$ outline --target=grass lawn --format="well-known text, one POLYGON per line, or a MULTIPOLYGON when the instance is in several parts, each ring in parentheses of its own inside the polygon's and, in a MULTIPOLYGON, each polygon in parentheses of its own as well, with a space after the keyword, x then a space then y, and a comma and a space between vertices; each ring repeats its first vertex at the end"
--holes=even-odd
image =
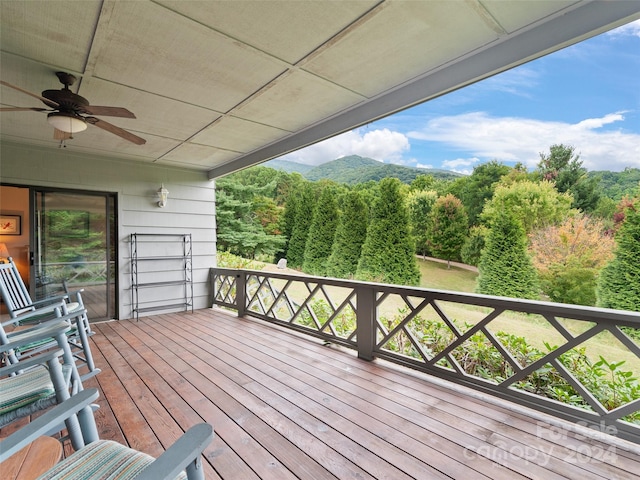
POLYGON ((473 293, 475 290, 478 273, 473 271, 452 265, 449 269, 445 263, 437 262, 428 260, 418 259, 418 264, 421 274, 421 278, 420 287, 432 289, 447 290, 460 292, 473 293))

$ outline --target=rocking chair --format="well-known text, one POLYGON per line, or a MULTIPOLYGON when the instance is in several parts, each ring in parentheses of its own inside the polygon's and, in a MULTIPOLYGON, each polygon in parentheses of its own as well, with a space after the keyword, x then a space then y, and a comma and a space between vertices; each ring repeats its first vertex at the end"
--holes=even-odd
MULTIPOLYGON (((95 367, 88 338, 92 334, 80 291, 75 293, 74 302, 70 301, 69 295, 64 295, 46 298, 37 302, 32 301, 27 288, 22 279, 12 258, 8 258, 8 263, 0 264, 0 292, 9 312, 10 320, 1 325, 13 324, 15 326, 30 326, 29 330, 23 330, 12 335, 21 335, 26 334, 34 328, 38 328, 50 321, 58 321, 60 316, 73 319, 74 327, 68 334, 69 343, 72 347, 74 357, 80 361, 82 366, 86 366, 89 371, 80 377, 84 380, 95 375, 101 371, 95 367)), ((21 352, 37 353, 46 341, 41 339, 41 345, 29 345, 29 349, 22 347, 21 352)), ((0 326, 0 344, 6 343, 7 339, 6 332, 0 326)))
MULTIPOLYGON (((76 451, 40 477, 46 479, 79 479, 95 478, 108 479, 165 480, 173 479, 204 480, 202 453, 213 437, 213 429, 210 424, 203 423, 193 426, 157 459, 113 441, 99 440, 94 419, 91 414, 85 421, 81 420, 80 424, 86 445, 76 451)), ((26 446, 40 436, 50 431, 53 426, 59 425, 61 421, 78 412, 97 399, 98 393, 97 389, 87 389, 52 409, 0 442, 0 463, 26 446)))

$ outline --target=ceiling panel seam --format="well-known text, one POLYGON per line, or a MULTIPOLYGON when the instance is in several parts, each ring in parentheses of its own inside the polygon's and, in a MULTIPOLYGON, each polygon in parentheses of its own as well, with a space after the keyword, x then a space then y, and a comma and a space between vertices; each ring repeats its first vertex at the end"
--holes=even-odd
MULTIPOLYGON (((108 35, 108 26, 111 20, 115 4, 115 1, 109 0, 103 0, 101 8, 95 23, 92 41, 88 51, 83 73, 83 76, 93 76, 93 74, 98 57, 108 35)), ((78 83, 82 83, 82 77, 78 83)))

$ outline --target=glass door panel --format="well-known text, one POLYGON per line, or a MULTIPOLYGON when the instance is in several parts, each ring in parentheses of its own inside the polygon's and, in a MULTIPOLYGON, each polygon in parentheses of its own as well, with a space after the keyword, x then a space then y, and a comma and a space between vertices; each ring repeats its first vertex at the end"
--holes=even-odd
POLYGON ((83 298, 90 320, 101 320, 115 318, 116 297, 115 244, 115 196, 111 194, 78 193, 66 191, 35 190, 34 205, 34 240, 32 276, 34 280, 35 296, 38 299, 64 291, 65 287, 70 291, 83 289, 83 298))

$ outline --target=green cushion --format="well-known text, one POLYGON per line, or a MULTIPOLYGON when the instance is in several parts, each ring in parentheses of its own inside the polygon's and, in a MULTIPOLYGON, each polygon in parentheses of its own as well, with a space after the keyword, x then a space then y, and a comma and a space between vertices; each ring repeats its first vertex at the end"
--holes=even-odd
POLYGON ((0 380, 0 415, 16 410, 24 406, 52 396, 55 392, 48 370, 45 366, 39 366, 12 377, 8 377, 0 380))
MULTIPOLYGON (((154 461, 153 457, 129 448, 111 440, 99 440, 79 450, 60 462, 53 468, 41 476, 37 480, 83 480, 90 479, 113 480, 126 480, 135 478, 144 468, 154 461)), ((175 479, 186 479, 184 472, 175 479)))

